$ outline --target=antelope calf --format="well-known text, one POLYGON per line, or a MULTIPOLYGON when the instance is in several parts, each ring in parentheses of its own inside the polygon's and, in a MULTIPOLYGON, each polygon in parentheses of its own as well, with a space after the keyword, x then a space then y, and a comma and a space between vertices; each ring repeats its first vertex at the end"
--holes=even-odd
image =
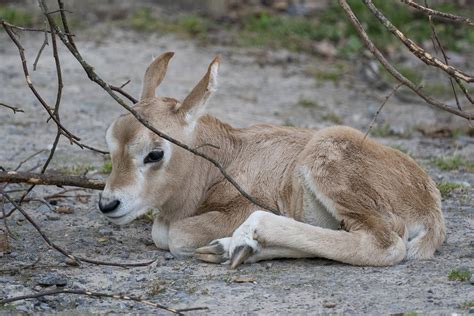
POLYGON ((322 257, 354 265, 384 266, 396 264, 402 260, 430 258, 445 239, 445 228, 439 193, 434 182, 408 155, 365 138, 362 133, 350 127, 336 126, 318 130, 268 125, 255 125, 248 128, 235 128, 204 112, 205 105, 216 87, 220 58, 213 60, 203 78, 182 102, 170 97, 155 97, 155 90, 163 80, 172 53, 165 53, 152 62, 145 73, 141 97, 134 109, 160 130, 217 160, 246 192, 277 210, 279 214, 262 211, 239 193, 210 162, 164 140, 146 128, 130 114, 120 115, 107 130, 106 139, 111 155, 113 168, 99 202, 100 209, 111 222, 124 225, 153 208, 156 212, 151 237, 158 248, 171 251, 174 256, 180 258, 193 256, 201 260, 214 263, 229 262, 234 268, 240 264, 276 258, 322 257))

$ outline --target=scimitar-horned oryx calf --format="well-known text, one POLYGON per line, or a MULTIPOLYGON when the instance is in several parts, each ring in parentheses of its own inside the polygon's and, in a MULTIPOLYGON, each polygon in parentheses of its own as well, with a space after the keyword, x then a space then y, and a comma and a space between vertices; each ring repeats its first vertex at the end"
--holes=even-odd
POLYGON ((396 264, 404 259, 429 259, 445 240, 445 226, 441 208, 440 195, 433 180, 410 157, 399 151, 364 138, 364 134, 350 127, 337 126, 316 130, 262 124, 244 128, 235 128, 204 112, 205 104, 216 89, 220 58, 214 59, 202 79, 182 102, 173 98, 155 96, 155 90, 163 80, 172 53, 165 53, 152 62, 145 73, 141 98, 133 109, 160 130, 217 160, 247 193, 279 211, 278 215, 260 209, 240 194, 211 163, 161 138, 146 128, 131 114, 120 115, 108 128, 106 138, 111 155, 113 168, 100 199, 99 208, 112 223, 126 224, 151 209, 156 211, 151 236, 158 247, 170 251, 177 258, 193 256, 201 260, 215 263, 230 262, 231 266, 276 258, 322 257, 354 265, 383 266, 396 264))

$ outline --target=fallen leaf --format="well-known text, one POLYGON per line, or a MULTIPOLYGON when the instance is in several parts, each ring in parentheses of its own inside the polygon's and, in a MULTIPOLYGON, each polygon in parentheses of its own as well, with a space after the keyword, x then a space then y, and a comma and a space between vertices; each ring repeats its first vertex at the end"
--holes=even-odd
POLYGON ((55 210, 57 213, 67 214, 71 214, 74 211, 72 207, 62 205, 62 206, 57 207, 55 210))
POLYGON ((256 279, 253 277, 236 277, 232 279, 232 282, 237 283, 252 283, 256 282, 256 279))
POLYGON ((98 241, 102 243, 104 243, 108 241, 109 239, 106 237, 102 237, 98 238, 98 241))

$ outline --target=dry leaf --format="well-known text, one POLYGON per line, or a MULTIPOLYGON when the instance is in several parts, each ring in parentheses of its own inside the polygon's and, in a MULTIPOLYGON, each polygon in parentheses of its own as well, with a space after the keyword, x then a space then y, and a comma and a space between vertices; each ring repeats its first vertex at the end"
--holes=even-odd
POLYGON ((256 282, 256 279, 253 277, 236 277, 232 279, 232 282, 237 283, 252 283, 256 282))
POLYGON ((0 253, 4 253, 9 251, 9 247, 8 238, 6 234, 0 234, 0 253))
POLYGON ((60 206, 55 209, 55 210, 57 213, 68 214, 74 213, 73 212, 73 208, 72 208, 68 206, 60 206))

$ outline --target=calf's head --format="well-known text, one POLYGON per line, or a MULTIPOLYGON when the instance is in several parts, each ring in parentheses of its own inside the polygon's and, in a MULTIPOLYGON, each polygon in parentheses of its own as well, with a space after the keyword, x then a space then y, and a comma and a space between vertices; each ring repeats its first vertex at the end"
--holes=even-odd
MULTIPOLYGON (((127 224, 150 209, 159 209, 179 191, 187 176, 185 166, 190 164, 191 154, 176 146, 155 134, 140 123, 131 113, 119 116, 107 130, 106 139, 111 156, 112 164, 112 171, 107 180, 99 201, 99 209, 109 220, 117 224, 127 224)), ((196 122, 203 110, 207 100, 216 89, 217 83, 217 73, 219 66, 219 57, 215 58, 209 66, 207 73, 189 94, 182 103, 173 98, 155 96, 155 90, 162 81, 165 75, 168 63, 174 53, 165 53, 154 60, 146 70, 140 101, 133 108, 154 127, 174 138, 186 143, 192 139, 196 126, 196 122)))

